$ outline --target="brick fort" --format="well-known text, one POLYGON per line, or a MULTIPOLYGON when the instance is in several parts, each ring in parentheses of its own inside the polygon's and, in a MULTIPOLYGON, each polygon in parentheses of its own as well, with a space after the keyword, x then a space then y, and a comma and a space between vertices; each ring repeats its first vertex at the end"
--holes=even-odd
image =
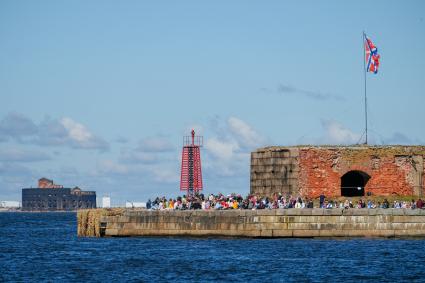
POLYGON ((315 198, 322 194, 332 197, 349 196, 386 196, 393 195, 422 197, 424 192, 425 174, 424 158, 425 154, 425 146, 377 146, 358 145, 354 146, 311 146, 267 147, 258 149, 251 153, 251 167, 250 190, 252 194, 271 196, 275 193, 298 195, 315 198))

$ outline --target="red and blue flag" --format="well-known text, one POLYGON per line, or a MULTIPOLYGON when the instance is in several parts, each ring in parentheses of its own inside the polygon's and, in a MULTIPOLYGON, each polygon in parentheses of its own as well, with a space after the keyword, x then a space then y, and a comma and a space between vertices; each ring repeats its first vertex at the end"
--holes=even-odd
POLYGON ((368 38, 365 34, 365 43, 364 41, 365 47, 366 72, 372 72, 376 74, 378 71, 380 56, 378 53, 378 49, 377 48, 373 43, 370 38, 368 38))

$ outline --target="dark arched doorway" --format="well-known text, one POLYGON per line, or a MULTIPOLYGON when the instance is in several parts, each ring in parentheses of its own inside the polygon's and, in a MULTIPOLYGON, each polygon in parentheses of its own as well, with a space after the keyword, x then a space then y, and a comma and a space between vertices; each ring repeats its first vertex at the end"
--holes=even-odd
POLYGON ((349 171, 341 177, 341 196, 345 196, 349 197, 354 196, 363 196, 365 195, 365 191, 364 189, 370 177, 368 174, 361 171, 349 171))

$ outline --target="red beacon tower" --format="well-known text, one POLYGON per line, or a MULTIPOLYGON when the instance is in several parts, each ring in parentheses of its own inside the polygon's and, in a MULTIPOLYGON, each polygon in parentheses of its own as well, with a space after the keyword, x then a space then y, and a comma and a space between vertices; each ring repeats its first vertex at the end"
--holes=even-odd
POLYGON ((203 188, 202 179, 201 161, 200 154, 200 148, 203 144, 203 136, 195 136, 195 132, 192 128, 191 136, 184 136, 183 139, 182 162, 181 170, 180 191, 187 191, 187 196, 193 196, 203 188))

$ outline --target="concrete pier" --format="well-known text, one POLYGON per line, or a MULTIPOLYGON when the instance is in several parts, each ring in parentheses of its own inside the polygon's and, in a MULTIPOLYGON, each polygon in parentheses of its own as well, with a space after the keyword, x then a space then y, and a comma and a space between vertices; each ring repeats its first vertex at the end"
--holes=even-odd
POLYGON ((93 209, 78 211, 78 236, 107 237, 148 236, 185 236, 206 237, 210 236, 235 237, 254 237, 268 238, 293 237, 425 237, 425 210, 415 209, 324 209, 247 210, 205 211, 158 211, 114 209, 93 209))

